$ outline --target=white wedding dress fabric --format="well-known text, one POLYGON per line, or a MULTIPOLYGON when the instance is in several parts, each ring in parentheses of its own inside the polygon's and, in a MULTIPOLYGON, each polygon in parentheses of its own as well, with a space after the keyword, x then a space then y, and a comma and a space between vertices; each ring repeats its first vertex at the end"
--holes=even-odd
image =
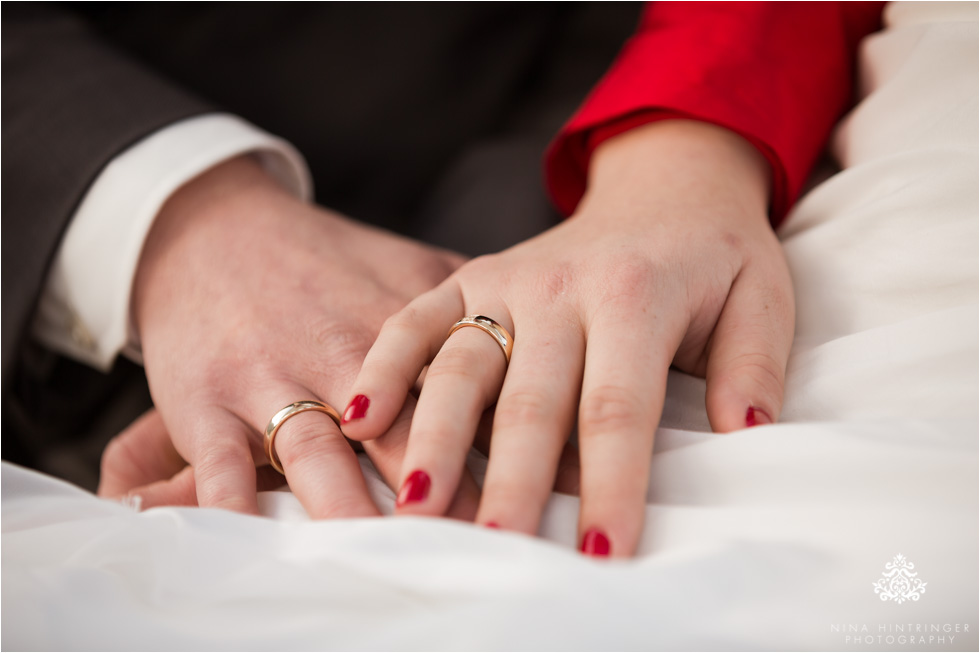
MULTIPOLYGON (((977 3, 895 3, 886 9, 886 29, 864 40, 860 57, 860 101, 836 129, 829 149, 840 170, 811 189, 780 230, 795 283, 798 317, 781 424, 713 435, 705 418, 704 381, 671 371, 666 408, 653 459, 643 536, 636 559, 610 562, 583 557, 575 549, 578 498, 553 494, 537 539, 443 519, 391 518, 311 522, 288 491, 260 495, 264 518, 194 508, 155 508, 140 513, 59 481, 6 463, 2 467, 2 648, 7 649, 232 649, 599 649, 682 649, 977 650, 978 642, 978 51, 977 3)), ((394 496, 365 461, 371 491, 388 512, 394 496)), ((470 464, 479 478, 486 461, 473 455, 470 464)))

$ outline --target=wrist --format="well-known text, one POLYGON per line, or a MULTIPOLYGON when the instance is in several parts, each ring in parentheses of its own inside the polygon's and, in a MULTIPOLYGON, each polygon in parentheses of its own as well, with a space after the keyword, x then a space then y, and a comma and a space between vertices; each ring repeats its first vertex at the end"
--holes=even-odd
POLYGON ((251 155, 243 155, 228 160, 211 168, 189 181, 170 196, 159 212, 148 240, 146 250, 152 250, 155 242, 176 234, 182 225, 199 223, 203 220, 213 220, 228 216, 256 201, 262 202, 274 198, 293 198, 290 194, 283 190, 251 155))
MULTIPOLYGON (((141 253, 134 280, 130 302, 132 322, 140 339, 153 306, 166 306, 172 283, 176 275, 194 274, 198 264, 214 257, 232 241, 237 245, 246 245, 243 238, 254 226, 254 220, 267 220, 269 216, 282 214, 289 206, 303 204, 287 191, 251 156, 243 155, 224 162, 195 177, 171 195, 155 217, 141 253)), ((242 255, 259 257, 260 253, 238 247, 242 255)))
MULTIPOLYGON (((644 125, 609 139, 597 147, 592 156, 586 194, 578 212, 591 205, 624 209, 665 208, 690 208, 697 205, 714 206, 723 205, 740 213, 767 216, 770 185, 770 170, 768 162, 756 148, 736 133, 709 123, 685 120, 666 120, 644 125)), ((599 212, 609 216, 609 210, 599 212)))

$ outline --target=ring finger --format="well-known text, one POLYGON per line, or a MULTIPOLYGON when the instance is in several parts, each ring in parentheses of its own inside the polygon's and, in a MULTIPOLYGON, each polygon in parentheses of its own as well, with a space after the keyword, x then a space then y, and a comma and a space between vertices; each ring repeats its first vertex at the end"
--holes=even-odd
MULTIPOLYGON (((370 497, 357 456, 330 415, 318 410, 306 410, 285 418, 275 435, 273 455, 277 455, 291 489, 313 519, 376 516, 380 514, 370 497)), ((290 389, 270 393, 271 399, 255 402, 267 408, 268 414, 250 416, 250 423, 255 424, 260 433, 264 433, 269 419, 278 411, 298 401, 308 400, 321 401, 312 393, 297 385, 290 389)))
MULTIPOLYGON (((486 408, 496 401, 507 365, 507 357, 501 344, 482 328, 458 328, 449 336, 429 367, 413 420, 404 463, 398 500, 398 513, 434 515, 444 514, 449 506, 457 487, 482 414, 486 408)), ((509 333, 513 333, 513 326, 506 311, 499 307, 489 312, 509 333)))

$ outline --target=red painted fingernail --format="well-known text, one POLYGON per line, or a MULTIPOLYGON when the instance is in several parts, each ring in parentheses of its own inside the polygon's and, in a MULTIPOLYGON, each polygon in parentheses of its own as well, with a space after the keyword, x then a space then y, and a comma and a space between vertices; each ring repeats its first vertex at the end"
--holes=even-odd
POLYGON ((495 522, 490 521, 483 525, 487 528, 495 529, 499 529, 499 525, 495 522))
POLYGON ((583 554, 599 557, 606 557, 610 555, 610 542, 603 532, 595 528, 592 528, 585 532, 581 543, 580 550, 583 554))
POLYGON ((345 411, 342 420, 342 425, 351 421, 365 417, 370 403, 369 398, 364 395, 357 395, 351 401, 345 411))
POLYGON ((746 426, 749 427, 760 425, 772 424, 772 420, 766 412, 761 409, 750 406, 747 411, 745 419, 746 426))
POLYGON ((410 474, 404 483, 398 495, 397 505, 401 506, 409 503, 422 502, 428 495, 431 483, 429 475, 422 470, 416 470, 410 474))

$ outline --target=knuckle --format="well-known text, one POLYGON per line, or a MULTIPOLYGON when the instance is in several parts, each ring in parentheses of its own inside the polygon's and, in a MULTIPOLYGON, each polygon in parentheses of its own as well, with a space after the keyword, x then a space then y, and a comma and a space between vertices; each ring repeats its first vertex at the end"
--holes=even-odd
MULTIPOLYGON (((302 361, 293 363, 295 373, 303 374, 312 379, 328 379, 345 384, 353 382, 366 354, 373 342, 373 337, 370 331, 359 323, 342 321, 331 319, 323 319, 309 324, 309 342, 316 343, 312 350, 323 353, 319 355, 306 357, 302 361)), ((269 360, 264 378, 283 377, 282 361, 276 358, 269 360)))
POLYGON ((245 450, 235 447, 205 447, 195 459, 194 464, 198 474, 205 479, 219 478, 233 472, 246 464, 251 465, 251 461, 247 459, 248 455, 245 450))
POLYGON ((613 288, 625 294, 635 294, 648 287, 653 279, 657 277, 657 272, 650 262, 643 260, 630 260, 620 265, 611 283, 613 288))
POLYGON ((729 361, 730 377, 739 377, 751 379, 770 391, 783 388, 784 366, 769 352, 745 352, 736 356, 729 361))
POLYGON ((582 399, 580 411, 580 437, 585 438, 595 435, 613 432, 619 432, 636 428, 641 422, 644 412, 641 402, 633 395, 623 388, 606 385, 592 390, 582 399))
POLYGON ((498 403, 494 417, 495 427, 502 429, 507 429, 529 425, 548 423, 555 417, 549 413, 550 403, 547 396, 539 390, 518 390, 502 398, 498 403))
POLYGON ((601 295, 604 302, 625 302, 631 305, 635 303, 638 297, 645 297, 651 292, 661 276, 656 265, 652 261, 636 257, 627 257, 626 260, 615 262, 610 267, 611 271, 602 282, 601 295))
POLYGON ((735 253, 741 253, 744 249, 744 239, 740 234, 733 230, 727 230, 719 234, 719 239, 725 249, 730 252, 735 253))
POLYGON ((312 321, 308 328, 311 341, 334 357, 341 356, 363 356, 373 343, 373 335, 359 323, 339 321, 331 317, 312 321))
POLYGON ((575 280, 574 266, 566 263, 559 263, 539 272, 536 281, 536 286, 543 295, 544 301, 553 301, 562 298, 574 288, 575 280))
POLYGON ((224 481, 243 467, 251 467, 253 464, 246 450, 240 450, 236 448, 211 448, 203 452, 195 462, 195 468, 196 476, 203 481, 197 485, 201 505, 216 505, 237 504, 244 501, 243 497, 236 496, 233 489, 238 483, 224 481))

